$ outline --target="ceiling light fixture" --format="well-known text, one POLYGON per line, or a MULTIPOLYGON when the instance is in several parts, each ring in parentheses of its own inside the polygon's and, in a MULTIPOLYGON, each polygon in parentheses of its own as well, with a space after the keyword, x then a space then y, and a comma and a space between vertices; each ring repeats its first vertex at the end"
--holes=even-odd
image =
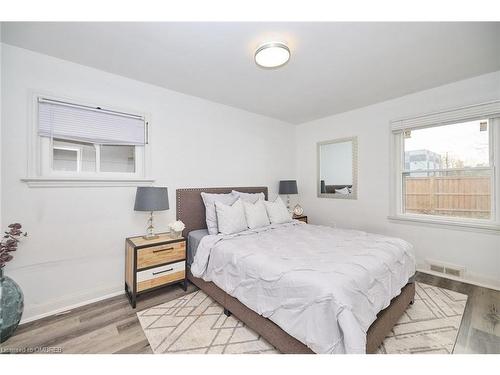
POLYGON ((279 42, 267 42, 258 47, 256 51, 254 56, 256 64, 264 68, 276 68, 282 66, 287 63, 290 58, 291 53, 288 47, 285 43, 279 42))

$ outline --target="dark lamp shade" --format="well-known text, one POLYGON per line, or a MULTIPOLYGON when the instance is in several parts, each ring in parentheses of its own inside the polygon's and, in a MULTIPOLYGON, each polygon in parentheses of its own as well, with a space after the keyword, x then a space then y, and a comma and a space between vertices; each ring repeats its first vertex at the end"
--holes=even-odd
POLYGON ((298 194, 298 191, 297 184, 296 180, 281 180, 279 184, 279 194, 289 195, 290 194, 298 194))
POLYGON ((167 187, 138 187, 136 194, 134 210, 137 211, 160 211, 169 209, 168 192, 167 187))

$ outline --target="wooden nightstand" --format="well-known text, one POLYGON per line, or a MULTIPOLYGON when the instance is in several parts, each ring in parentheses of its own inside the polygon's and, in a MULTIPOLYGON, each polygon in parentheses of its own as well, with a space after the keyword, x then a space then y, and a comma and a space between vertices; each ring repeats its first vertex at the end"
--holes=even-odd
POLYGON ((308 223, 308 219, 306 215, 293 215, 293 219, 298 220, 303 222, 308 223))
POLYGON ((186 266, 186 239, 182 237, 177 239, 170 237, 168 233, 161 233, 157 239, 150 240, 146 240, 141 236, 126 238, 125 290, 133 308, 136 308, 136 299, 139 294, 166 286, 175 283, 182 283, 183 289, 187 291, 186 266))

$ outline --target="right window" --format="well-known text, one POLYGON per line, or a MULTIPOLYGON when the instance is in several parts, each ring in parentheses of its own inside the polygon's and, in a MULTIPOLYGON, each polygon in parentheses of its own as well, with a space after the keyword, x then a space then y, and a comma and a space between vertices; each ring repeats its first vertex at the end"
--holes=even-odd
POLYGON ((492 134, 488 118, 423 128, 406 130, 402 132, 402 156, 403 166, 401 175, 402 189, 402 213, 407 214, 414 214, 491 220, 493 212, 494 175, 492 145, 492 134))
POLYGON ((500 169, 498 163, 500 159, 500 100, 481 104, 391 121, 392 140, 391 145, 391 163, 392 173, 390 219, 425 222, 433 224, 456 225, 496 231, 500 231, 500 169))

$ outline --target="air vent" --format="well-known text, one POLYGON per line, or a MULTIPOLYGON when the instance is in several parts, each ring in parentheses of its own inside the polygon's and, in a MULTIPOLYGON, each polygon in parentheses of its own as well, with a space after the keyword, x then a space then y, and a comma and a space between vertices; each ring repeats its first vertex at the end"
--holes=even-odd
POLYGON ((465 272, 465 267, 451 264, 447 264, 447 263, 434 260, 426 260, 429 265, 429 269, 434 272, 445 274, 456 277, 463 277, 463 276, 465 272))
POLYGON ((445 267, 445 273, 453 276, 460 277, 462 276, 462 270, 458 269, 451 268, 445 267))
POLYGON ((439 266, 434 264, 430 264, 430 270, 437 272, 444 273, 445 273, 445 268, 443 266, 439 266))

